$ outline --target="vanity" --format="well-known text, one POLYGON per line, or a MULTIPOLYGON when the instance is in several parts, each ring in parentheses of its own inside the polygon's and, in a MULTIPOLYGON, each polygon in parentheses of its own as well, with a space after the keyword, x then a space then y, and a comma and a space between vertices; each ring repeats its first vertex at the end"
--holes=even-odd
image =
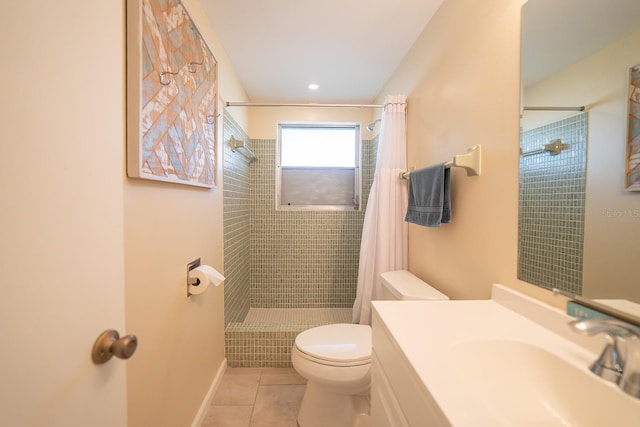
POLYGON ((470 301, 373 301, 373 349, 371 403, 371 418, 373 427, 404 426, 609 426, 640 426, 640 399, 627 395, 615 384, 595 376, 587 367, 596 359, 606 342, 603 336, 587 337, 572 332, 567 323, 573 319, 561 311, 500 285, 492 285, 492 300, 470 301))

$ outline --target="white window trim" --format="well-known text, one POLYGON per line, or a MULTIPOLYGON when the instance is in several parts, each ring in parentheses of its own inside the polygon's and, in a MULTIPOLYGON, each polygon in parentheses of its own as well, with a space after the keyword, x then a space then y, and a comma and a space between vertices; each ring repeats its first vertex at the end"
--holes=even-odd
POLYGON ((276 155, 275 164, 276 162, 276 186, 275 209, 279 211, 316 211, 320 210, 329 211, 362 211, 362 181, 361 176, 362 172, 361 168, 362 158, 362 142, 361 123, 357 122, 320 122, 298 121, 277 121, 276 155), (312 128, 325 127, 335 127, 354 128, 356 135, 356 153, 357 151, 355 170, 355 194, 356 200, 353 205, 346 205, 342 206, 336 205, 281 205, 281 184, 282 180, 281 155, 281 130, 283 126, 306 127, 312 128))

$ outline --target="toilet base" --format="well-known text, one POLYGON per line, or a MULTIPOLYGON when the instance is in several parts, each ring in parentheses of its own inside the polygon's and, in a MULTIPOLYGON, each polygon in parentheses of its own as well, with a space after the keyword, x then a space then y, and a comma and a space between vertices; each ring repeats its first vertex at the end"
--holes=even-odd
POLYGON ((338 394, 330 391, 325 387, 313 381, 308 381, 297 418, 298 425, 301 427, 365 427, 369 425, 369 418, 370 402, 369 395, 352 395, 338 394))

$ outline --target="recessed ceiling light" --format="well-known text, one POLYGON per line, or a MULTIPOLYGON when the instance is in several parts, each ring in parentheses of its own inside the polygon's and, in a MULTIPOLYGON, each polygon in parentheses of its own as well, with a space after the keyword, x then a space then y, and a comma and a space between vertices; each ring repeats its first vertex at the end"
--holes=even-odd
POLYGON ((319 87, 319 85, 314 83, 312 83, 308 85, 308 88, 311 90, 317 90, 319 87))

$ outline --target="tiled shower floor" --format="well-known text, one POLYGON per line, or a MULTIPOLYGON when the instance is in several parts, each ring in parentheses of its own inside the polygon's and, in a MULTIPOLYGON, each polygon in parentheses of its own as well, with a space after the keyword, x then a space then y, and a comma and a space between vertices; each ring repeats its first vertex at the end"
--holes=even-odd
POLYGON ((225 334, 226 354, 228 366, 236 368, 292 368, 290 357, 293 344, 297 335, 307 329, 325 324, 344 323, 351 323, 352 308, 312 308, 292 309, 266 308, 251 308, 244 321, 231 323, 226 327, 225 334))
POLYGON ((351 308, 270 308, 250 308, 250 309, 243 323, 249 325, 317 325, 337 323, 351 323, 352 312, 351 308))

